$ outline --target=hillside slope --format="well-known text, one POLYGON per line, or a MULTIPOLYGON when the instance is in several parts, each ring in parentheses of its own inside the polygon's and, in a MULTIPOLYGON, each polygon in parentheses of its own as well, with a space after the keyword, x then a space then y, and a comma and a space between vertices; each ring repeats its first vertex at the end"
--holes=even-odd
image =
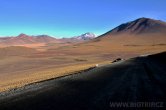
POLYGON ((158 20, 156 20, 148 18, 140 18, 138 19, 137 19, 133 21, 122 24, 118 26, 104 34, 101 36, 104 37, 106 35, 112 35, 127 34, 139 35, 144 34, 157 34, 155 33, 162 34, 166 34, 166 22, 158 20))

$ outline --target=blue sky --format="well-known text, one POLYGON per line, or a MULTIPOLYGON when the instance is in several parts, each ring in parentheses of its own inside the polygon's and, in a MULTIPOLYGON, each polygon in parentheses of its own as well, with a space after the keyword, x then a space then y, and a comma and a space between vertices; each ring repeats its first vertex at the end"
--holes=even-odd
POLYGON ((161 20, 166 21, 166 0, 0 0, 0 36, 15 36, 21 33, 32 35, 48 34, 49 35, 59 37, 69 37, 79 35, 88 32, 92 32, 98 35, 102 34, 108 31, 122 23, 136 19, 142 17, 147 17, 161 20))

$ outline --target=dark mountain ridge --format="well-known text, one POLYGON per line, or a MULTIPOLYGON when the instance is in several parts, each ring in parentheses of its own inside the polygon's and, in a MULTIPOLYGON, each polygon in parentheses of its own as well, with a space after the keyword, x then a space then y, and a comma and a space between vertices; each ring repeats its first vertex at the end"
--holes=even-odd
POLYGON ((142 34, 156 34, 154 33, 166 34, 166 22, 160 20, 156 20, 148 18, 143 18, 145 17, 141 18, 140 18, 133 21, 122 24, 102 35, 101 35, 102 37, 106 35, 112 35, 127 34, 141 35, 142 34))

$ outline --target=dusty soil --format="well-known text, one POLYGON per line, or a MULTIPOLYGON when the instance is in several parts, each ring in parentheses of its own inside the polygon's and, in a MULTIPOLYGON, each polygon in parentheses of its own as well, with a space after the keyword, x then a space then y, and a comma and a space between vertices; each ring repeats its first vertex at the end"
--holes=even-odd
POLYGON ((9 110, 15 109, 16 110, 67 110, 102 110, 117 109, 115 108, 111 108, 110 105, 111 102, 163 102, 162 107, 165 106, 166 98, 166 87, 165 89, 166 81, 166 61, 163 59, 166 57, 166 53, 159 54, 150 56, 138 57, 108 65, 100 66, 96 68, 83 72, 76 74, 63 77, 42 82, 33 84, 20 88, 5 92, 0 94, 0 109, 9 110))

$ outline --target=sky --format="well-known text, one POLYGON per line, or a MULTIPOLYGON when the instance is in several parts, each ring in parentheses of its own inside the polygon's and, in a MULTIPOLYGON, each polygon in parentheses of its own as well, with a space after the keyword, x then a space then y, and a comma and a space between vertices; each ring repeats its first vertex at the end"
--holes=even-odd
POLYGON ((71 37, 75 36, 89 32, 95 33, 96 35, 100 35, 106 32, 123 23, 134 20, 141 17, 146 17, 166 21, 166 0, 0 0, 0 37, 9 36, 15 36, 21 33, 24 33, 30 35, 41 35, 46 34, 55 37, 59 38, 66 37, 71 37))

